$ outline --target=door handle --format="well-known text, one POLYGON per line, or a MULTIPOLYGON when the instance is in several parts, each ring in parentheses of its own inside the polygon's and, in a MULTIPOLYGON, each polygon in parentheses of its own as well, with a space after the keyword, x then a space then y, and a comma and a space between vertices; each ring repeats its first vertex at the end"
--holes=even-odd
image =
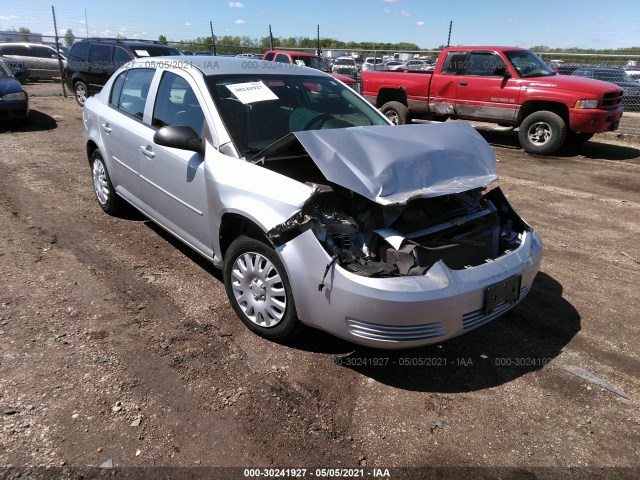
POLYGON ((101 125, 104 131, 108 134, 110 134, 112 131, 111 126, 110 128, 109 123, 103 123, 101 125))
POLYGON ((457 85, 462 86, 467 86, 467 82, 459 82, 459 84, 457 85))
POLYGON ((140 150, 145 156, 149 158, 153 158, 155 157, 155 153, 152 151, 151 150, 151 146, 148 145, 147 147, 141 146, 140 145, 140 150))

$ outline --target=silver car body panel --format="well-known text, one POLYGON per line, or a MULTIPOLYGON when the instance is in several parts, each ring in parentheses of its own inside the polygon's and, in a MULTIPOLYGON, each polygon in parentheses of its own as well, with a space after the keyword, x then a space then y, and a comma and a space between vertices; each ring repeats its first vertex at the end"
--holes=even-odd
POLYGON ((291 283, 300 320, 306 324, 360 344, 381 348, 409 348, 445 340, 462 334, 484 324, 512 308, 515 304, 501 305, 486 316, 482 313, 487 287, 517 275, 522 275, 520 297, 520 302, 529 291, 539 266, 542 248, 536 232, 525 232, 519 248, 483 265, 462 270, 452 270, 439 260, 425 275, 384 278, 363 277, 349 272, 334 263, 325 280, 325 288, 320 292, 318 286, 326 266, 332 260, 311 232, 307 231, 278 249, 284 261, 291 283))
MULTIPOLYGON (((108 105, 108 96, 117 71, 99 94, 87 100, 83 113, 85 142, 94 142, 101 151, 117 192, 158 224, 222 268, 220 229, 226 215, 237 215, 249 220, 265 233, 294 217, 314 194, 315 188, 233 154, 230 136, 207 89, 203 75, 246 73, 241 60, 217 57, 205 57, 183 61, 183 67, 170 70, 186 78, 195 91, 205 114, 205 154, 160 147, 153 142, 152 101, 147 102, 143 119, 129 118, 108 105), (130 138, 113 141, 128 130, 130 138), (157 158, 158 171, 153 170, 157 158), (143 149, 155 156, 146 156, 143 149)), ((513 302, 499 306, 486 315, 482 309, 487 288, 509 278, 521 276, 520 301, 529 290, 540 262, 541 244, 536 232, 528 227, 521 233, 517 247, 479 265, 455 271, 439 260, 422 275, 376 278, 354 274, 333 261, 312 230, 307 228, 275 248, 288 273, 299 318, 304 323, 357 343, 384 348, 405 348, 432 343, 456 336, 491 320, 513 306, 513 302), (323 291, 318 288, 326 269, 323 291)), ((405 203, 416 198, 429 198, 481 188, 496 181, 494 152, 471 127, 465 124, 447 124, 354 128, 298 132, 294 134, 324 175, 330 180, 382 206, 405 203)), ((163 58, 130 61, 123 69, 163 65, 163 58)), ((287 75, 326 75, 310 68, 287 68, 287 75)), ((155 98, 163 68, 158 68, 147 97, 155 98)), ((171 57, 171 64, 180 63, 180 57, 171 57)))

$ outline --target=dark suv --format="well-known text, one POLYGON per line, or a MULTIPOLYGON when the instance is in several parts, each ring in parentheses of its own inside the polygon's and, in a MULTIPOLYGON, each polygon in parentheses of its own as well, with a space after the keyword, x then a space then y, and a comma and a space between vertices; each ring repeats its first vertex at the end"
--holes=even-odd
POLYGON ((181 55, 176 48, 154 42, 122 40, 92 39, 77 41, 71 48, 67 62, 67 66, 64 73, 66 83, 69 89, 73 91, 78 105, 83 106, 87 97, 98 92, 114 72, 123 65, 134 58, 150 56, 164 56, 181 55))

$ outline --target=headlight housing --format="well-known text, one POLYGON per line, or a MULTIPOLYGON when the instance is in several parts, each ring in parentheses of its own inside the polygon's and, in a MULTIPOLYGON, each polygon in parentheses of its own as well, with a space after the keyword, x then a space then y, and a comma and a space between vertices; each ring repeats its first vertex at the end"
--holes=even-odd
POLYGON ((592 109, 598 108, 599 104, 599 100, 597 99, 583 99, 579 100, 575 103, 574 108, 587 109, 585 108, 592 109))
POLYGON ((1 98, 5 101, 7 101, 26 100, 27 96, 26 92, 22 91, 20 92, 12 93, 3 95, 1 98))

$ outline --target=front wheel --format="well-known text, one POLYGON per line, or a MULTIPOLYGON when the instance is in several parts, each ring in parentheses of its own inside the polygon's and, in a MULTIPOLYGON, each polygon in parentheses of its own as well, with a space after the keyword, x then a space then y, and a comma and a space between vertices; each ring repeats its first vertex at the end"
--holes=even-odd
POLYGON ((381 113, 383 113, 393 124, 398 125, 402 125, 406 124, 411 123, 411 119, 409 110, 407 106, 397 101, 392 101, 384 104, 380 109, 381 113))
POLYGON ((298 330, 300 325, 298 320, 290 283, 283 264, 274 250, 264 243, 246 236, 241 236, 232 242, 225 256, 223 269, 225 289, 230 302, 235 312, 249 329, 261 336, 270 339, 280 339, 291 338, 298 330))
POLYGON ((536 154, 545 155, 553 153, 561 147, 565 140, 567 129, 565 122, 559 115, 549 111, 539 111, 531 114, 524 119, 520 126, 519 133, 519 140, 525 151, 536 154))

